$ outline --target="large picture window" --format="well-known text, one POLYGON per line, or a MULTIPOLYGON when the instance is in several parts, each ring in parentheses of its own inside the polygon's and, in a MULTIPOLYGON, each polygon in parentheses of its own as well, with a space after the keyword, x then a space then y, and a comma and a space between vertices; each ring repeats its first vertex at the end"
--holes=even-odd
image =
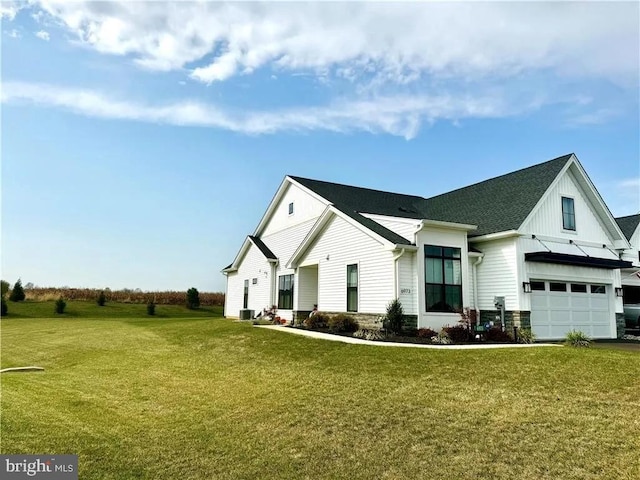
POLYGON ((575 231, 576 229, 575 213, 574 202, 573 198, 566 197, 562 197, 562 207, 563 225, 563 229, 568 230, 575 231))
POLYGON ((425 300, 427 312, 453 312, 460 311, 462 307, 462 283, 461 260, 461 249, 449 247, 431 246, 425 246, 425 300))
POLYGON ((347 312, 358 312, 358 264, 353 264, 351 265, 347 265, 347 312))
POLYGON ((284 275, 279 277, 278 304, 278 308, 288 310, 293 309, 294 281, 294 275, 290 274, 291 275, 284 275))

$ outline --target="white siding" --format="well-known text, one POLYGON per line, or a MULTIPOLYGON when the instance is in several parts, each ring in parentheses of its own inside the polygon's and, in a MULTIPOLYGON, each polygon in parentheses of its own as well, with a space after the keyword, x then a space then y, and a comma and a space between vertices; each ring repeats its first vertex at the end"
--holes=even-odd
POLYGON ((296 185, 290 184, 281 198, 271 216, 260 235, 263 238, 299 225, 307 222, 312 219, 317 218, 321 215, 327 205, 312 196, 296 185), (290 215, 288 210, 290 202, 294 204, 294 212, 290 215))
POLYGON ((461 248, 462 287, 463 307, 468 307, 471 303, 469 284, 470 271, 469 269, 467 236, 465 231, 444 229, 435 227, 424 227, 417 235, 417 242, 420 247, 416 257, 416 269, 418 288, 418 305, 419 311, 418 328, 426 327, 438 330, 446 325, 455 325, 460 319, 460 315, 454 313, 426 312, 425 297, 425 276, 424 245, 430 245, 461 248))
POLYGON ((346 267, 350 264, 358 264, 359 281, 358 286, 358 311, 364 313, 385 313, 387 304, 394 298, 394 265, 392 253, 383 249, 381 244, 357 228, 338 216, 333 216, 314 243, 308 250, 299 263, 318 263, 318 309, 326 311, 346 311, 346 267))
POLYGON ((479 243, 474 246, 484 253, 483 261, 477 268, 478 308, 482 310, 494 310, 494 296, 505 296, 505 310, 519 310, 519 294, 518 283, 516 238, 505 239, 479 243))
POLYGON ((403 237, 413 243, 415 240, 415 234, 420 222, 419 220, 405 219, 375 215, 365 213, 364 216, 373 220, 388 229, 403 237))
POLYGON ((398 285, 399 293, 398 297, 403 307, 404 313, 408 315, 418 315, 418 301, 416 265, 416 256, 415 252, 405 252, 398 260, 398 285))
POLYGON ((519 230, 522 233, 556 237, 567 239, 586 241, 607 244, 611 244, 612 240, 594 212, 594 208, 577 183, 573 174, 568 170, 548 192, 542 202, 534 212, 533 216, 524 223, 519 230), (573 198, 576 218, 576 232, 563 230, 561 196, 573 198))
POLYGON ((227 279, 227 291, 225 299, 225 315, 228 317, 238 317, 240 311, 243 307, 244 281, 249 280, 248 308, 253 310, 257 313, 271 304, 270 299, 270 287, 272 267, 258 248, 251 244, 244 257, 241 261, 237 272, 228 274, 227 279), (253 278, 257 278, 257 283, 253 284, 253 278))
POLYGON ((314 305, 318 303, 318 268, 315 264, 314 266, 302 267, 298 268, 298 274, 297 281, 295 285, 294 300, 294 306, 296 310, 311 311, 314 305))

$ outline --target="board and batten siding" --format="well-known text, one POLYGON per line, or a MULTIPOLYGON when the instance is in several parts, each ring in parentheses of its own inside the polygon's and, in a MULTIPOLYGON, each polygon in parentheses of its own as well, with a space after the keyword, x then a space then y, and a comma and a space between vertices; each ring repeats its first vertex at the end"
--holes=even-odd
POLYGON ((426 226, 416 234, 416 242, 420 247, 417 253, 416 262, 417 267, 416 271, 418 287, 418 328, 426 327, 438 330, 447 325, 455 325, 461 319, 458 313, 426 312, 425 289, 425 245, 460 248, 461 254, 462 287, 463 307, 469 307, 471 301, 469 285, 470 270, 469 269, 467 236, 465 231, 426 226))
POLYGON ((239 311, 243 308, 244 290, 244 281, 249 280, 248 308, 254 310, 256 314, 270 304, 270 287, 272 266, 265 257, 255 245, 251 244, 245 255, 241 260, 238 270, 227 275, 227 290, 225 298, 225 316, 235 318, 239 317, 239 311), (258 283, 253 284, 254 277, 258 283))
POLYGON ((405 252, 398 260, 398 298, 402 305, 404 313, 408 315, 418 315, 418 301, 416 265, 416 256, 415 252, 405 252))
POLYGON ((403 237, 413 243, 415 240, 415 234, 420 223, 420 220, 406 219, 370 214, 363 213, 362 215, 373 220, 388 229, 403 237))
POLYGON ((584 194, 581 187, 577 183, 571 170, 567 170, 558 180, 556 184, 548 191, 545 197, 535 210, 533 216, 525 221, 522 226, 518 229, 520 233, 554 237, 570 240, 577 240, 593 242, 604 244, 611 244, 612 240, 596 214, 591 203, 584 194), (575 220, 576 228, 575 232, 563 230, 562 201, 562 196, 574 199, 575 220))
POLYGON ((358 264, 358 312, 365 313, 383 314, 389 302, 394 299, 394 265, 392 251, 384 250, 383 245, 339 216, 333 216, 313 244, 299 261, 301 265, 318 264, 318 310, 345 312, 347 294, 347 264, 358 264))
POLYGON ((505 296, 505 310, 520 310, 519 306, 518 269, 518 260, 516 242, 516 238, 504 239, 484 242, 473 245, 484 253, 483 261, 477 268, 478 309, 483 310, 494 310, 494 296, 505 296))
POLYGON ((309 220, 318 218, 323 212, 327 205, 308 193, 296 185, 290 183, 272 213, 268 222, 260 233, 261 238, 270 236, 274 234, 308 222, 309 220), (289 215, 289 204, 293 203, 294 213, 289 215))

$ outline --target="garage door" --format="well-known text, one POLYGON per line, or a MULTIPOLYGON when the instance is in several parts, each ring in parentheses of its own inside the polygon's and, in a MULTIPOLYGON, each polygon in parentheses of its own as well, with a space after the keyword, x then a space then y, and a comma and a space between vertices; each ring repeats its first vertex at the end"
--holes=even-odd
POLYGON ((579 330, 594 338, 612 338, 610 316, 609 293, 610 285, 598 284, 574 283, 557 281, 531 280, 531 324, 533 333, 540 339, 561 339, 571 330, 579 330))

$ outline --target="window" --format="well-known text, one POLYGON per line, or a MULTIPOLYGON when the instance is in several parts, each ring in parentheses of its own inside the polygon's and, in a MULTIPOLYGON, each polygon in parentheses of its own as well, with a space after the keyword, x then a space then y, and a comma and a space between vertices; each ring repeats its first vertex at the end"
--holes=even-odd
POLYGON ((583 284, 573 284, 572 282, 571 287, 571 292, 574 293, 586 293, 587 291, 587 285, 583 284))
POLYGON ((563 225, 563 229, 575 231, 576 229, 575 215, 574 202, 574 198, 562 197, 562 207, 563 225))
POLYGON ((288 206, 288 214, 291 215, 294 213, 294 204, 292 201, 288 206))
POLYGON ((560 283, 550 282, 550 291, 555 292, 566 292, 567 290, 567 284, 565 283, 560 283))
POLYGON ((279 277, 278 305, 278 308, 288 310, 293 309, 293 299, 294 279, 294 275, 290 274, 291 275, 284 275, 279 277))
POLYGON ((243 304, 243 309, 247 309, 248 308, 248 304, 249 284, 249 280, 247 279, 248 280, 244 280, 244 285, 243 304))
POLYGON ((425 289, 426 311, 431 312, 452 312, 459 311, 462 307, 462 284, 461 261, 461 250, 457 248, 433 246, 425 246, 425 289))
POLYGON ((539 291, 545 291, 545 282, 543 281, 531 281, 530 283, 532 291, 534 290, 539 291))
POLYGON ((590 288, 592 294, 604 294, 606 293, 606 289, 605 285, 591 285, 590 288))
POLYGON ((351 265, 347 265, 347 312, 357 312, 358 308, 358 264, 353 264, 351 265))

